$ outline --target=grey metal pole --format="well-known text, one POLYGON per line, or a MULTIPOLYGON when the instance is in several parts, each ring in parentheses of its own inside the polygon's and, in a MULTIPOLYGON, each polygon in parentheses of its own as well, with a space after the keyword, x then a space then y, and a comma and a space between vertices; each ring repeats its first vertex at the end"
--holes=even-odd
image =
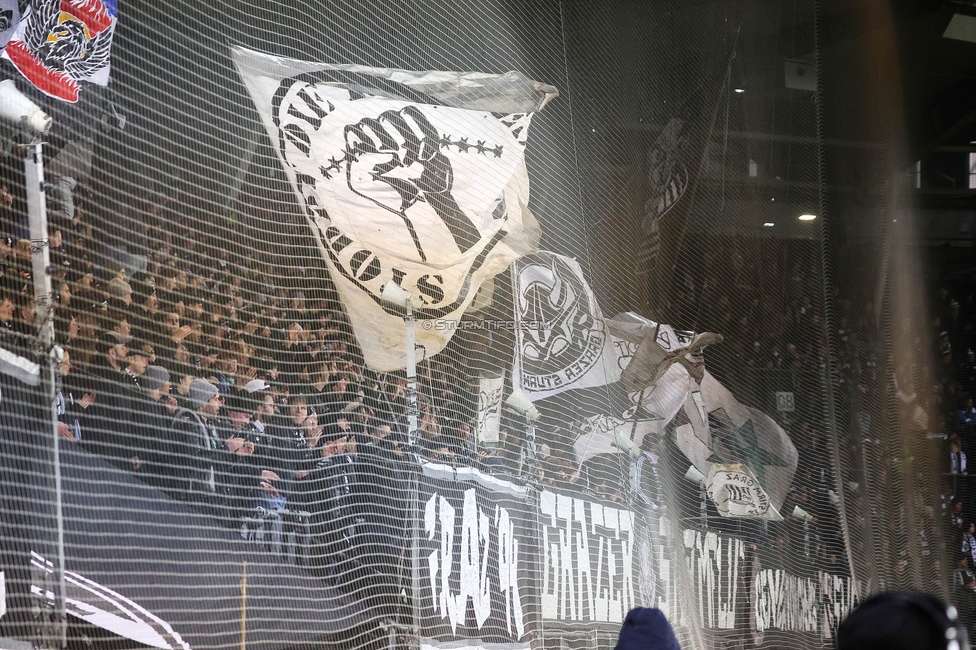
POLYGON ((45 195, 42 144, 39 139, 35 139, 27 148, 25 159, 25 176, 31 244, 35 310, 35 323, 38 331, 39 351, 46 361, 43 384, 48 405, 49 424, 51 433, 51 461, 53 468, 55 507, 57 560, 53 563, 55 574, 55 606, 60 625, 60 646, 67 647, 67 635, 64 530, 62 491, 62 480, 60 464, 60 439, 58 434, 57 393, 60 360, 54 337, 54 315, 45 195))
POLYGON ((406 304, 405 330, 406 352, 406 389, 408 405, 408 443, 411 448, 415 447, 417 434, 419 417, 417 399, 416 354, 416 323, 410 298, 406 304))

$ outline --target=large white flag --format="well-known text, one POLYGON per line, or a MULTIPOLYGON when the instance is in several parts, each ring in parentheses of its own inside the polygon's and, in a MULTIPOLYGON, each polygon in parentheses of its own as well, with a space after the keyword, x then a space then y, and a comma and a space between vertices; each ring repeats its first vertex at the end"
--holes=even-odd
POLYGON ((573 259, 547 251, 542 252, 524 257, 512 265, 516 329, 516 346, 513 370, 513 387, 522 389, 531 400, 543 399, 568 390, 602 386, 619 380, 621 371, 615 350, 594 295, 584 277, 580 265, 573 259))
POLYGON ((392 280, 424 304, 417 312, 417 342, 429 357, 443 350, 481 285, 521 256, 537 248, 539 228, 528 209, 529 185, 524 152, 531 116, 559 93, 512 71, 503 75, 448 72, 422 72, 306 62, 263 54, 235 46, 233 58, 317 238, 368 365, 379 372, 405 368, 405 331, 401 315, 380 303, 382 288, 392 280))

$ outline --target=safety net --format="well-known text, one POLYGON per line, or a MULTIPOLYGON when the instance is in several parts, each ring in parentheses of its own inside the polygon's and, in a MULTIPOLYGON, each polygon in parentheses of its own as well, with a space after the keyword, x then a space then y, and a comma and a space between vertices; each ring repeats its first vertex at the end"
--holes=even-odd
POLYGON ((2 0, 2 154, 0 344, 0 636, 46 647, 264 648, 611 649, 629 609, 659 607, 685 648, 829 648, 837 624, 858 601, 881 589, 914 588, 949 597, 942 519, 953 516, 955 487, 939 484, 920 322, 925 320, 909 232, 896 231, 900 177, 877 202, 884 244, 860 260, 838 260, 827 150, 816 2, 601 2, 536 0, 319 2, 2 0))

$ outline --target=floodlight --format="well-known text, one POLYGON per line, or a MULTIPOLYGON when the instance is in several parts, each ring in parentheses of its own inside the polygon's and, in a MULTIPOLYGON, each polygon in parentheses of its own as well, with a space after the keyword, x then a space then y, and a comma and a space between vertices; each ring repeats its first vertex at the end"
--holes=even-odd
POLYGON ((540 418, 541 414, 528 397, 521 389, 516 388, 512 393, 505 401, 505 405, 512 410, 524 416, 530 421, 534 421, 540 418))
POLYGON ((0 82, 0 118, 16 123, 25 125, 32 131, 38 134, 46 134, 52 126, 52 119, 33 102, 16 88, 16 84, 11 78, 0 82))

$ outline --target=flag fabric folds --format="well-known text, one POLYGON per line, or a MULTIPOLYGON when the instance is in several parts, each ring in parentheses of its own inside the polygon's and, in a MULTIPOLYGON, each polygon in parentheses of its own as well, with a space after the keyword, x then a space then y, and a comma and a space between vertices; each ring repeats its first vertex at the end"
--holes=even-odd
POLYGON ((20 2, 16 8, 0 5, 0 26, 11 27, 15 19, 20 18, 3 54, 24 77, 43 93, 56 99, 72 103, 78 102, 83 82, 106 86, 109 82, 111 49, 118 14, 116 0, 32 0, 27 11, 21 11, 26 3, 20 2))
POLYGON ((532 115, 558 94, 555 88, 534 82, 515 72, 499 75, 450 72, 421 72, 308 62, 273 56, 235 47, 231 54, 316 237, 368 365, 379 372, 405 368, 405 330, 401 312, 380 302, 383 287, 392 280, 418 301, 416 341, 428 358, 442 351, 483 283, 538 246, 539 228, 528 208, 529 184, 524 152, 532 115))

